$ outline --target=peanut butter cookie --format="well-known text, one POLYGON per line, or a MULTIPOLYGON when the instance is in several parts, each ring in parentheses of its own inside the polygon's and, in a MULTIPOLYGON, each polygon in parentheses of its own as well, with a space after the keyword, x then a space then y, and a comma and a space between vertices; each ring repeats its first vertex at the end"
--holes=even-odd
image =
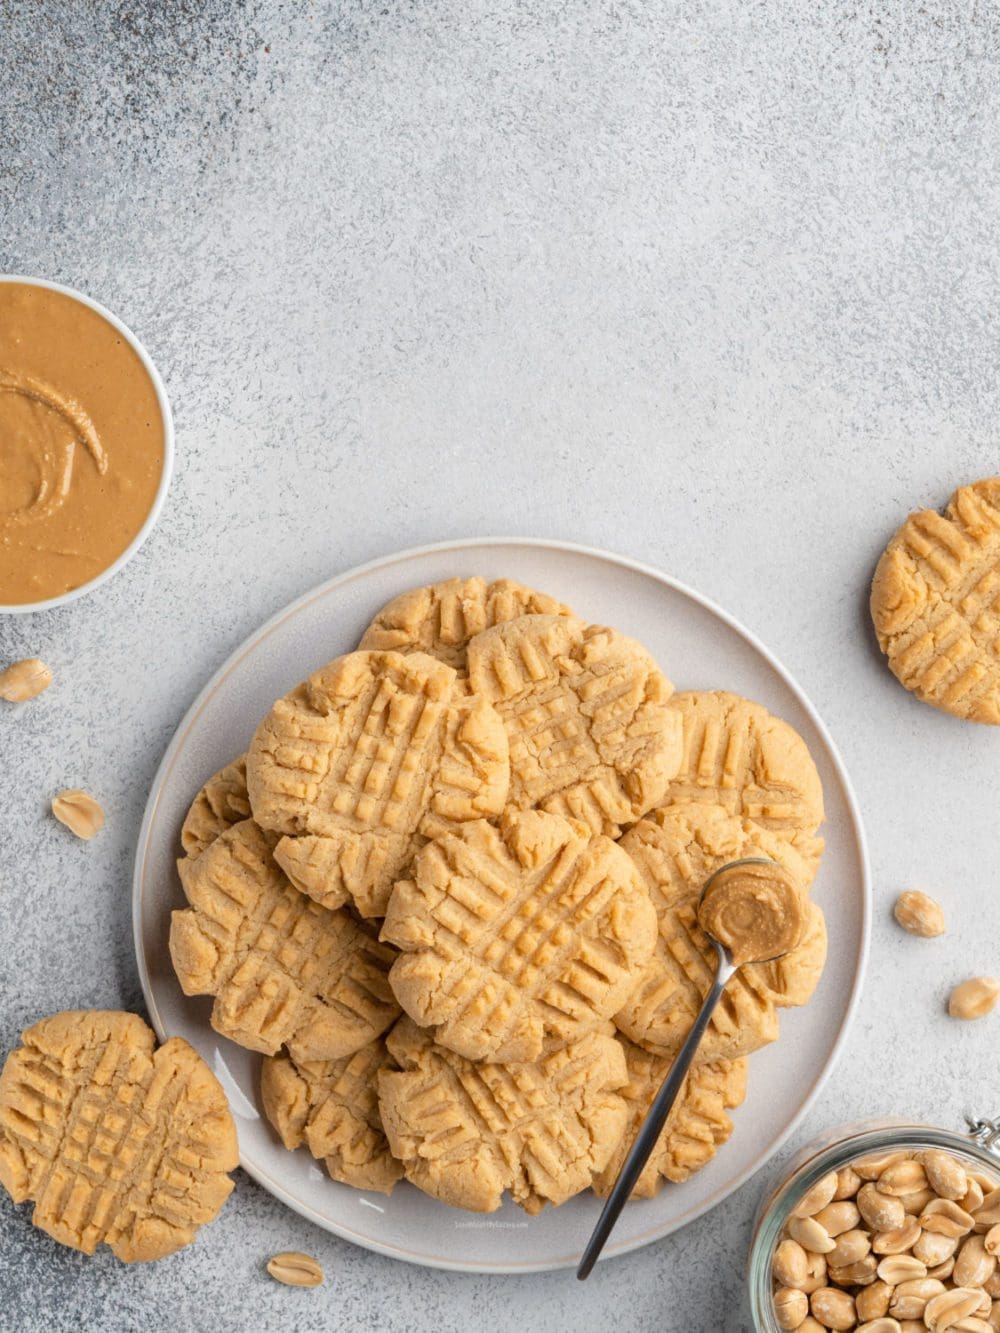
POLYGON ((824 818, 823 795, 820 779, 805 743, 790 725, 770 714, 762 705, 723 691, 693 691, 676 694, 671 702, 683 721, 683 757, 678 771, 670 784, 661 805, 711 801, 790 842, 810 865, 809 883, 816 873, 824 843, 816 834, 824 818))
POLYGON ((276 703, 256 733, 246 762, 250 800, 256 822, 280 835, 274 855, 296 888, 328 908, 351 900, 365 917, 383 916, 391 889, 425 839, 469 820, 499 815, 505 806, 509 782, 508 746, 502 723, 489 703, 456 689, 455 670, 424 653, 356 652, 336 659, 276 703))
POLYGON ((261 1091, 266 1116, 289 1151, 305 1143, 313 1157, 324 1161, 331 1178, 358 1188, 389 1194, 404 1172, 389 1150, 378 1109, 377 1074, 389 1061, 384 1039, 378 1038, 353 1054, 336 1061, 298 1062, 285 1053, 262 1060, 261 1091))
POLYGON ((386 1044, 400 1070, 382 1069, 378 1076, 381 1115, 392 1151, 403 1164, 407 1179, 426 1193, 450 1205, 484 1213, 499 1208, 505 1190, 527 1213, 538 1213, 548 1201, 556 1206, 590 1186, 622 1138, 629 1111, 618 1090, 627 1083, 623 1046, 610 1034, 594 1032, 532 1064, 474 1064, 435 1043, 429 1034, 404 1017, 390 1032, 386 1044))
POLYGON ((419 651, 440 659, 464 675, 467 669, 466 653, 469 641, 477 634, 496 625, 527 614, 570 615, 569 609, 555 599, 507 579, 490 582, 476 576, 469 579, 458 578, 405 592, 391 601, 379 612, 360 641, 360 649, 407 653, 419 651))
POLYGON ((252 1050, 274 1055, 284 1043, 296 1060, 339 1059, 363 1047, 391 1025, 399 1012, 386 977, 395 951, 376 940, 370 928, 357 922, 345 909, 327 910, 293 888, 272 856, 272 838, 249 819, 228 828, 195 859, 181 858, 177 864, 190 909, 173 911, 169 944, 172 962, 185 995, 215 995, 211 1023, 218 1033, 252 1050))
MULTIPOLYGON (((614 1019, 621 1032, 655 1054, 671 1059, 677 1053, 695 1018, 715 973, 715 952, 697 922, 698 901, 707 878, 724 862, 756 854, 774 859, 801 880, 811 868, 779 834, 771 834, 713 804, 692 802, 655 811, 627 833, 619 845, 631 856, 649 890, 660 924, 655 952, 640 981, 614 1019)), ((806 915, 806 932, 798 948, 777 963, 745 965, 728 985, 699 1049, 699 1060, 737 1059, 778 1038, 777 1006, 805 1004, 819 980, 826 954, 826 934, 820 909, 811 903, 806 915)))
POLYGON ((23 1045, 9 1055, 0 1076, 0 1180, 16 1203, 34 1200, 33 1223, 63 1245, 91 1254, 105 1242, 119 1259, 128 1262, 161 1259, 193 1241, 199 1226, 214 1219, 234 1186, 227 1173, 239 1163, 235 1127, 221 1086, 199 1055, 184 1041, 175 1037, 156 1050, 155 1034, 138 1016, 121 1012, 83 1011, 59 1013, 37 1023, 22 1034, 23 1045))
MULTIPOLYGON (((734 1126, 726 1112, 741 1105, 746 1094, 747 1060, 698 1063, 691 1069, 654 1149, 629 1198, 651 1198, 659 1192, 664 1181, 682 1183, 706 1165, 731 1135, 734 1126)), ((624 1135, 604 1170, 595 1178, 594 1189, 601 1198, 609 1195, 653 1099, 670 1070, 672 1062, 623 1040, 629 1083, 620 1091, 631 1112, 624 1135)))
POLYGON ((467 651, 472 691, 493 703, 503 720, 510 743, 510 803, 517 809, 538 808, 584 822, 594 831, 617 837, 623 825, 635 820, 661 801, 681 759, 681 717, 669 707, 672 686, 642 646, 611 629, 585 624, 573 617, 523 616, 485 631, 472 640, 467 651))
POLYGON ((505 814, 499 829, 480 820, 428 844, 415 858, 413 879, 398 882, 391 897, 381 936, 405 951, 390 970, 390 984, 404 1010, 423 1027, 434 1027, 437 1042, 468 1058, 498 1061, 535 1060, 547 1048, 568 1043, 610 1018, 633 989, 651 957, 657 936, 656 916, 646 888, 629 857, 611 841, 559 816, 535 810, 505 814))
POLYGON ((957 489, 943 513, 928 509, 911 514, 892 538, 877 567, 871 589, 871 612, 878 640, 893 673, 920 700, 961 718, 995 725, 1000 724, 1000 476, 957 489))
POLYGON ((189 857, 197 857, 212 841, 233 824, 249 818, 251 814, 246 782, 246 756, 242 755, 213 775, 197 794, 182 825, 181 840, 184 850, 189 857))

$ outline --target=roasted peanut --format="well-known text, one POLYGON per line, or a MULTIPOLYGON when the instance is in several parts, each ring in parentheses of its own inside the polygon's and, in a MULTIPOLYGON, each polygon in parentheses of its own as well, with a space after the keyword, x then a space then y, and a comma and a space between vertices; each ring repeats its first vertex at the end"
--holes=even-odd
POLYGON ((803 1289, 808 1277, 808 1268, 807 1253, 800 1244, 792 1239, 785 1239, 776 1247, 772 1261, 772 1271, 775 1279, 783 1287, 803 1289))
POLYGON ((880 1193, 898 1197, 927 1189, 927 1177, 923 1166, 916 1159, 908 1159, 891 1165, 879 1176, 878 1185, 880 1193))
POLYGON ((985 1230, 1000 1222, 1000 1188, 994 1188, 993 1190, 985 1194, 983 1201, 975 1211, 974 1217, 976 1228, 985 1230))
POLYGON ((815 1318, 827 1329, 836 1330, 852 1330, 856 1322, 856 1309, 853 1297, 848 1293, 832 1287, 825 1287, 817 1290, 810 1298, 810 1309, 815 1318))
POLYGON ((992 977, 978 976, 969 979, 952 989, 948 1004, 948 1012, 954 1018, 966 1021, 976 1020, 990 1014, 1000 1000, 1000 981, 992 977))
POLYGON ((322 1268, 314 1258, 301 1252, 281 1252, 270 1259, 266 1266, 271 1277, 285 1285, 305 1287, 314 1287, 322 1284, 324 1277, 322 1268))
POLYGON ((832 1172, 822 1178, 811 1187, 792 1210, 790 1216, 798 1218, 805 1218, 813 1216, 828 1205, 832 1200, 836 1191, 837 1183, 837 1177, 836 1172, 832 1172))
POLYGON ((893 1318, 880 1317, 857 1326, 857 1333, 900 1333, 900 1324, 893 1318))
POLYGON ((1000 1300, 1000 1267, 984 1285, 984 1290, 993 1300, 1000 1300))
POLYGON ((792 1288, 780 1288, 774 1293, 773 1302, 776 1321, 782 1330, 795 1330, 799 1328, 809 1313, 809 1300, 803 1291, 792 1288))
POLYGON ((963 1199, 969 1188, 969 1179, 964 1169, 958 1160, 949 1154, 939 1149, 926 1149, 916 1154, 916 1159, 924 1168, 929 1185, 939 1197, 959 1201, 963 1199))
POLYGON ((840 1168, 837 1174, 837 1186, 834 1196, 835 1202, 854 1198, 862 1184, 862 1178, 850 1167, 840 1168))
POLYGON ((970 1288, 983 1286, 994 1273, 997 1266, 997 1259, 986 1251, 983 1237, 979 1235, 970 1235, 962 1244, 957 1254, 954 1272, 954 1281, 957 1286, 970 1288))
POLYGON ((959 1245, 959 1238, 922 1230, 912 1248, 913 1255, 930 1267, 942 1264, 956 1253, 959 1245))
POLYGON ((987 1253, 995 1257, 1000 1255, 1000 1224, 994 1226, 984 1235, 984 1247, 987 1253))
POLYGON ((90 840, 104 827, 105 815, 99 803, 90 794, 78 789, 68 789, 60 792, 52 799, 51 807, 54 817, 82 840, 90 840))
POLYGON ((951 1277, 954 1271, 955 1263, 954 1257, 951 1257, 940 1264, 928 1269, 928 1277, 934 1278, 946 1282, 951 1277))
POLYGON ((831 1237, 835 1237, 856 1227, 860 1219, 859 1209, 853 1201, 831 1202, 815 1214, 815 1220, 821 1224, 831 1237))
POLYGON ((917 890, 907 890, 900 894, 896 901, 894 909, 895 919, 902 928, 915 935, 927 938, 935 937, 944 933, 945 927, 944 914, 939 904, 927 894, 917 890))
POLYGON ((845 1287, 851 1287, 856 1286, 863 1287, 875 1282, 877 1271, 877 1261, 875 1255, 867 1254, 861 1259, 846 1265, 837 1267, 828 1264, 828 1273, 830 1284, 845 1287))
POLYGON ((978 1182, 970 1179, 968 1189, 965 1195, 957 1201, 964 1210, 973 1215, 983 1205, 984 1193, 978 1182))
POLYGON ((972 1231, 975 1224, 972 1216, 967 1213, 955 1202, 947 1199, 938 1199, 927 1205, 919 1220, 919 1225, 925 1230, 953 1237, 961 1237, 972 1231))
POLYGON ((827 1265, 825 1257, 821 1254, 807 1252, 807 1273, 806 1280, 801 1288, 808 1295, 819 1288, 827 1284, 827 1265))
POLYGON ((878 1264, 877 1269, 879 1278, 894 1287, 905 1282, 926 1277, 927 1273, 926 1265, 909 1254, 895 1254, 884 1257, 878 1264))
POLYGON ((901 1150, 897 1150, 878 1154, 871 1154, 855 1161, 851 1164, 853 1169, 863 1180, 870 1181, 878 1180, 882 1174, 889 1166, 909 1158, 909 1154, 901 1150))
POLYGON ((886 1232, 881 1232, 874 1234, 872 1242, 872 1248, 875 1253, 883 1255, 892 1255, 903 1254, 912 1248, 920 1234, 920 1222, 915 1218, 907 1217, 902 1227, 886 1232))
POLYGON ((857 1294, 856 1299, 857 1317, 862 1320, 871 1321, 881 1318, 887 1314, 893 1289, 886 1283, 879 1279, 857 1294))
POLYGON ((952 1328, 958 1321, 974 1313, 979 1306, 982 1294, 980 1290, 960 1287, 956 1287, 930 1299, 924 1310, 923 1317, 926 1327, 933 1333, 952 1328))
POLYGON ((871 1239, 867 1232, 860 1230, 849 1230, 838 1236, 835 1247, 826 1256, 829 1269, 855 1264, 871 1252, 871 1239))
POLYGON ((901 1282, 894 1288, 889 1308, 889 1314, 898 1319, 915 1319, 922 1318, 926 1306, 931 1299, 947 1290, 940 1280, 925 1277, 901 1282))
POLYGON ((874 1182, 868 1182, 860 1189, 856 1201, 861 1217, 874 1231, 890 1231, 902 1227, 905 1217, 905 1208, 898 1198, 881 1193, 874 1182))
POLYGON ((835 1243, 820 1223, 810 1217, 804 1218, 792 1217, 789 1222, 787 1229, 790 1237, 795 1240, 805 1249, 814 1253, 826 1254, 834 1249, 835 1243))
POLYGON ((52 673, 48 666, 38 658, 17 660, 0 673, 0 699, 12 702, 22 702, 32 699, 49 687, 53 679, 52 673))
POLYGON ((899 1196, 905 1211, 910 1216, 919 1217, 926 1205, 938 1197, 932 1189, 928 1188, 905 1195, 899 1196))

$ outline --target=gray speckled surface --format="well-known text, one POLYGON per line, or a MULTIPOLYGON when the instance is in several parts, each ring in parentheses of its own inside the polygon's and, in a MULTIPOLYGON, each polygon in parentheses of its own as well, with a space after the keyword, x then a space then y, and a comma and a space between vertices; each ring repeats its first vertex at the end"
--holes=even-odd
MULTIPOLYGON (((835 1075, 795 1142, 859 1113, 902 1112, 953 1126, 966 1106, 1000 1108, 996 1023, 958 1030, 941 1013, 950 980, 997 967, 996 734, 956 723, 909 700, 879 663, 865 619, 865 586, 880 546, 909 507, 944 502, 954 483, 997 471, 997 28, 988 7, 947 0, 937 5, 663 3, 264 3, 53 5, 0 0, 5 74, 0 93, 0 268, 63 279, 110 305, 140 333, 162 370, 175 408, 179 459, 166 513, 141 555, 112 584, 64 611, 0 622, 0 658, 39 653, 56 667, 57 685, 33 705, 0 716, 0 1046, 10 1047, 23 1024, 63 1006, 140 1006, 128 921, 131 858, 147 787, 172 730, 207 675, 267 615, 329 573, 406 544, 479 533, 549 535, 609 547, 659 565, 717 599, 757 631, 800 678, 840 742, 867 816, 877 899, 873 962, 862 1009, 835 1075), (887 917, 893 894, 911 882, 939 891, 954 925, 945 941, 904 939, 887 917), (105 834, 84 847, 45 817, 52 790, 77 783, 98 792, 110 812, 105 834)), ((606 1266, 582 1289, 569 1273, 508 1280, 422 1272, 350 1247, 309 1227, 243 1177, 222 1219, 189 1251, 145 1270, 67 1253, 31 1230, 26 1209, 0 1208, 0 1327, 12 1329, 635 1328, 705 1333, 738 1330, 742 1264, 760 1180, 677 1237, 606 1266), (319 1293, 287 1292, 261 1276, 261 1259, 286 1246, 316 1252, 331 1275, 319 1293)))

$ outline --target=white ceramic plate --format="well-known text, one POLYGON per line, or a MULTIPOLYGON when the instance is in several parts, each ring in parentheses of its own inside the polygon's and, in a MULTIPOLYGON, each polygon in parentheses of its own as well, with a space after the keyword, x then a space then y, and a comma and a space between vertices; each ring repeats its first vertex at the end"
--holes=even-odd
POLYGON ((221 1078, 237 1120, 243 1167, 271 1193, 323 1228, 384 1254, 424 1265, 478 1272, 527 1272, 573 1265, 601 1207, 589 1193, 531 1219, 510 1203, 487 1217, 452 1210, 403 1183, 387 1199, 332 1182, 304 1150, 288 1153, 262 1116, 258 1092, 259 1057, 218 1038, 209 1025, 210 999, 185 999, 172 973, 167 947, 169 912, 184 903, 174 867, 182 819, 196 790, 210 774, 244 749, 273 700, 332 657, 352 649, 375 611, 401 590, 459 575, 508 576, 557 596, 591 621, 614 625, 647 645, 678 688, 725 688, 760 701, 802 733, 818 765, 825 792, 827 849, 814 891, 827 916, 832 947, 823 980, 810 1006, 782 1014, 782 1040, 752 1057, 747 1102, 734 1114, 735 1134, 710 1165, 685 1184, 665 1187, 657 1198, 627 1205, 604 1255, 611 1257, 667 1235, 724 1200, 766 1162, 798 1124, 833 1066, 860 989, 867 946, 870 890, 862 826, 848 777, 822 722, 798 687, 763 646, 719 608, 656 570, 604 553, 559 543, 513 539, 456 542, 406 551, 344 573, 296 601, 251 637, 212 678, 182 721, 154 781, 139 840, 134 883, 134 929, 139 969, 151 1019, 161 1038, 179 1034, 196 1046, 221 1078))

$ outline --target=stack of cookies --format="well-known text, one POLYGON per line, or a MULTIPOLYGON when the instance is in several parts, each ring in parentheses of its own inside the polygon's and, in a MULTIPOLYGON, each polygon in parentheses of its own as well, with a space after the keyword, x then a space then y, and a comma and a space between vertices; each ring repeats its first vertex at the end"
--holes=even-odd
MULTIPOLYGON (((646 1110, 690 1027, 711 977, 713 954, 695 919, 700 888, 716 867, 739 856, 766 855, 792 871, 806 896, 820 861, 823 808, 819 778, 801 738, 762 707, 724 692, 676 694, 652 657, 635 640, 580 620, 555 599, 510 582, 472 578, 410 591, 383 608, 354 651, 331 662, 277 702, 260 724, 247 754, 217 773, 196 796, 182 830, 181 880, 189 906, 173 914, 169 949, 184 993, 214 996, 211 1025, 221 1034, 263 1055, 261 1090, 265 1112, 287 1149, 305 1145, 338 1182, 388 1193, 402 1177, 440 1201, 479 1212, 498 1208, 505 1192, 531 1214, 589 1188, 606 1194, 646 1110)), ((809 903, 806 934, 794 952, 776 963, 746 966, 731 983, 635 1195, 652 1196, 665 1180, 682 1181, 709 1161, 733 1130, 728 1114, 745 1096, 747 1055, 778 1037, 778 1009, 807 1002, 824 968, 826 939, 822 912, 809 903)))

